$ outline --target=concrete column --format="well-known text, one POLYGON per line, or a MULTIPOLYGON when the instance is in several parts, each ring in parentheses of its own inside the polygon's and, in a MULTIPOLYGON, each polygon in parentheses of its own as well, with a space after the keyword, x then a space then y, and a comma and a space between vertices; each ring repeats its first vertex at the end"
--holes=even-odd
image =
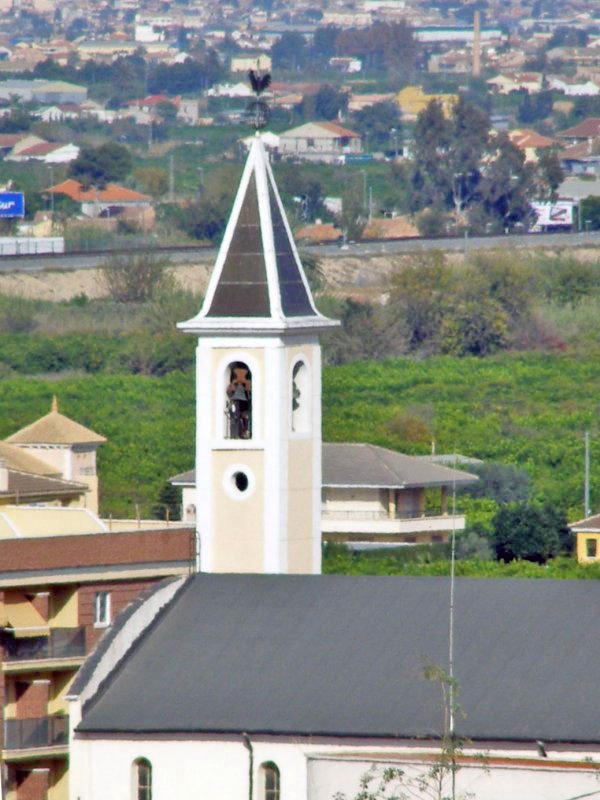
POLYGON ((389 519, 395 519, 397 506, 396 505, 396 489, 388 489, 388 515, 389 519))

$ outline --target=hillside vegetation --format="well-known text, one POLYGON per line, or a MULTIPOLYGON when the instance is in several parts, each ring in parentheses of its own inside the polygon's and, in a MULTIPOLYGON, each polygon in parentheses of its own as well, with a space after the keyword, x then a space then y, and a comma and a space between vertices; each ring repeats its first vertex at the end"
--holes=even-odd
MULTIPOLYGON (((429 454, 433 441, 437 452, 459 452, 485 461, 513 465, 527 472, 532 480, 531 499, 553 505, 574 519, 582 516, 583 480, 583 434, 589 429, 592 443, 592 505, 600 495, 600 443, 597 425, 600 391, 600 260, 575 261, 570 255, 485 253, 466 264, 447 262, 441 254, 402 259, 391 278, 385 304, 361 304, 345 296, 328 296, 326 284, 317 297, 324 312, 342 319, 343 327, 324 342, 323 437, 326 441, 370 442, 414 454, 429 454)), ((196 313, 201 299, 177 287, 163 266, 156 274, 154 290, 142 298, 91 300, 83 295, 58 303, 0 295, 0 436, 4 437, 49 411, 51 394, 58 394, 62 411, 108 437, 99 457, 102 514, 132 515, 136 502, 145 516, 150 514, 167 477, 192 466, 194 427, 193 338, 175 332, 175 323, 196 313)), ((497 507, 492 500, 460 496, 459 503, 473 523, 488 522, 497 507)), ((309 274, 322 285, 325 278, 313 262, 309 274)))
MULTIPOLYGON (((532 475, 534 495, 568 510, 571 519, 580 517, 583 488, 583 431, 592 430, 592 453, 600 446, 595 438, 600 390, 600 349, 586 354, 503 354, 483 359, 443 356, 417 362, 408 358, 377 362, 357 362, 323 369, 323 436, 326 441, 366 441, 412 453, 429 453, 434 438, 437 452, 459 452, 491 461, 516 464, 532 475)), ((166 478, 192 466, 195 416, 193 372, 172 371, 162 376, 105 374, 6 378, 0 383, 0 436, 4 437, 49 411, 52 393, 58 394, 61 411, 106 436, 109 442, 100 448, 99 465, 102 487, 102 514, 131 514, 137 501, 143 514, 149 515, 166 478)), ((592 498, 600 498, 600 459, 592 458, 592 498)), ((482 501, 472 501, 474 514, 482 501)))

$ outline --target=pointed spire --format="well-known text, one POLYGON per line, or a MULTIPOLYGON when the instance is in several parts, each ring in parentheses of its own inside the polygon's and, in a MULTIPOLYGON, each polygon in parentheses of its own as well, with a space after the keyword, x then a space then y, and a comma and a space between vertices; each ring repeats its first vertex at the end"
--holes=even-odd
POLYGON ((57 396, 53 395, 52 399, 51 408, 51 412, 54 413, 58 413, 58 403, 57 396))
POLYGON ((260 135, 257 135, 252 143, 231 214, 209 284, 202 309, 197 317, 179 325, 182 329, 191 331, 223 329, 226 321, 229 329, 322 328, 338 324, 321 315, 316 309, 291 232, 260 135))

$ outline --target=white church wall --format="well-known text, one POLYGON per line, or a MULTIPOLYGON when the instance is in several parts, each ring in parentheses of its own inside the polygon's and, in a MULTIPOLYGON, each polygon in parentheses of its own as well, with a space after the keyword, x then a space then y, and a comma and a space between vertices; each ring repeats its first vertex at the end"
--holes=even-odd
MULTIPOLYGON (((152 763, 154 800, 198 800, 222 800, 230 797, 249 798, 249 776, 250 753, 241 736, 215 737, 187 734, 185 740, 175 737, 99 740, 75 739, 72 746, 71 800, 132 800, 131 785, 132 766, 137 758, 146 758, 152 763)), ((436 756, 437 750, 419 744, 418 750, 389 741, 389 761, 385 758, 386 748, 379 741, 314 738, 314 740, 250 736, 253 765, 253 800, 261 800, 260 765, 269 762, 276 764, 280 773, 282 800, 331 800, 338 791, 352 798, 357 794, 361 777, 375 762, 381 769, 387 765, 399 767, 412 775, 423 775, 432 764, 418 757, 436 756)), ((597 760, 600 753, 574 750, 548 752, 548 759, 539 757, 534 744, 528 747, 496 746, 479 750, 474 746, 464 752, 465 759, 457 773, 457 793, 472 793, 476 800, 506 800, 510 798, 533 800, 563 800, 599 791, 598 768, 585 759, 597 760)))

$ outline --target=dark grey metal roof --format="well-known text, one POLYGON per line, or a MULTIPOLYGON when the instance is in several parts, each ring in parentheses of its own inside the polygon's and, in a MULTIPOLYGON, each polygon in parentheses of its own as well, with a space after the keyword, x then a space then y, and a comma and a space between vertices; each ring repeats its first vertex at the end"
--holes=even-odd
POLYGON ((260 145, 256 142, 249 155, 248 165, 253 167, 246 184, 243 176, 238 193, 244 192, 237 219, 231 218, 230 222, 234 227, 211 303, 205 315, 210 318, 267 318, 273 313, 271 292, 279 294, 275 303, 286 318, 318 316, 301 273, 301 267, 284 220, 272 174, 264 161, 266 157, 260 145), (267 191, 262 205, 259 196, 256 171, 259 167, 264 173, 267 191), (265 246, 271 251, 269 256, 274 259, 276 278, 270 287, 265 246))
POLYGON ((269 294, 263 245, 255 175, 251 175, 217 287, 207 317, 265 317, 270 316, 269 294))
MULTIPOLYGON (((462 471, 431 463, 421 457, 410 456, 369 444, 340 443, 322 443, 322 485, 326 487, 347 486, 361 487, 404 488, 443 485, 450 486, 454 483, 464 485, 478 480, 478 476, 462 471)), ((171 477, 169 480, 176 485, 195 485, 195 469, 171 477)))
MULTIPOLYGON (((449 580, 444 578, 235 575, 199 575, 192 577, 144 636, 135 644, 103 691, 85 709, 79 730, 90 732, 225 732, 422 737, 441 733, 440 686, 423 679, 424 660, 443 665, 447 664, 449 580)), ((464 715, 457 718, 458 733, 472 739, 531 740, 599 742, 600 736, 597 690, 600 680, 600 638, 596 634, 600 584, 596 581, 492 580, 457 579, 456 588, 455 667, 464 715)))

